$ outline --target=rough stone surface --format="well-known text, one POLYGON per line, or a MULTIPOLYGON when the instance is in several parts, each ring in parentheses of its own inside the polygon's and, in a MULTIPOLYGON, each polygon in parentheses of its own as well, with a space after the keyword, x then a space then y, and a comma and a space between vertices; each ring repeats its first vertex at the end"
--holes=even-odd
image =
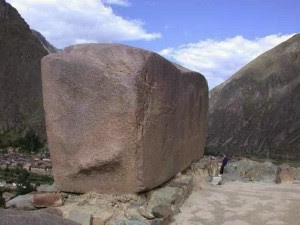
POLYGON ((92 225, 100 225, 104 224, 109 225, 121 224, 123 223, 126 225, 139 223, 147 225, 159 225, 168 224, 169 219, 174 215, 180 212, 180 208, 181 206, 191 193, 194 184, 191 175, 186 175, 178 174, 176 177, 163 185, 151 191, 152 192, 133 194, 102 194, 94 192, 79 195, 77 194, 69 194, 68 198, 65 201, 63 206, 59 207, 65 218, 70 218, 69 216, 71 211, 79 211, 83 213, 92 215, 92 225), (153 210, 159 218, 157 218, 152 214, 153 210), (158 212, 160 208, 165 211, 158 212))
POLYGON ((219 175, 219 168, 218 162, 215 157, 205 157, 200 160, 192 164, 192 168, 191 169, 195 175, 196 174, 199 177, 207 178, 211 178, 219 175))
POLYGON ((8 210, 0 209, 0 225, 81 225, 79 224, 62 218, 57 216, 42 212, 38 211, 32 212, 19 211, 13 210, 8 210))
POLYGON ((43 212, 58 216, 63 217, 63 213, 61 209, 52 207, 47 207, 49 208, 43 208, 38 210, 41 212, 43 212))
POLYGON ((222 181, 222 177, 220 176, 216 176, 215 178, 214 176, 211 182, 212 185, 220 185, 222 181))
POLYGON ((82 225, 91 225, 92 215, 89 213, 84 212, 76 210, 72 210, 69 215, 69 219, 82 225))
POLYGON ((156 205, 157 204, 164 204, 166 205, 173 204, 177 198, 178 194, 180 190, 178 187, 173 187, 168 186, 155 190, 151 191, 148 195, 148 197, 150 204, 156 205))
POLYGON ((33 204, 33 196, 32 194, 29 194, 25 195, 20 195, 15 198, 11 199, 10 201, 6 202, 6 207, 9 208, 14 208, 22 210, 31 210, 35 209, 34 205, 33 204))
POLYGON ((160 218, 166 218, 173 214, 172 210, 170 206, 171 205, 165 205, 162 204, 158 205, 152 208, 152 212, 155 217, 160 218))
POLYGON ((2 195, 3 199, 4 197, 5 202, 6 202, 15 197, 17 195, 15 193, 9 192, 3 192, 2 195))
POLYGON ((266 162, 262 163, 246 159, 245 159, 234 162, 230 162, 225 166, 224 173, 222 176, 222 180, 226 182, 227 181, 234 181, 236 180, 249 182, 250 181, 263 181, 274 182, 276 176, 277 166, 273 164, 270 162, 266 162))
POLYGON ((39 185, 41 186, 37 187, 37 191, 42 192, 51 192, 49 193, 53 192, 57 192, 57 190, 55 186, 55 184, 50 185, 44 184, 46 185, 39 185))
POLYGON ((33 34, 28 25, 19 14, 15 8, 5 1, 1 0, 0 3, 0 74, 0 131, 14 130, 19 128, 24 129, 32 129, 45 137, 45 126, 42 93, 40 59, 48 53, 35 35, 33 34))
POLYGON ((138 210, 140 214, 144 217, 148 219, 154 219, 155 217, 152 213, 151 211, 144 207, 140 207, 138 210))
POLYGON ((300 181, 300 167, 296 168, 292 168, 293 174, 294 175, 294 179, 300 181))
POLYGON ((173 64, 157 54, 128 46, 113 44, 89 44, 69 47, 65 51, 44 57, 42 61, 42 74, 44 105, 46 113, 46 121, 49 146, 53 163, 53 169, 56 186, 59 191, 85 193, 91 191, 106 193, 130 193, 148 190, 160 185, 189 166, 191 162, 202 157, 206 138, 205 126, 208 103, 208 89, 206 80, 202 75, 173 64))
POLYGON ((285 164, 281 164, 283 165, 278 166, 276 173, 276 183, 290 182, 294 180, 294 177, 292 169, 289 165, 285 164))
POLYGON ((33 203, 36 208, 37 208, 56 207, 64 205, 63 204, 64 195, 61 193, 43 193, 41 194, 35 194, 33 198, 33 203))
POLYGON ((113 214, 105 211, 104 211, 100 214, 102 215, 95 216, 93 215, 92 219, 92 223, 90 224, 95 225, 105 225, 107 221, 109 221, 111 219, 112 215, 113 214))

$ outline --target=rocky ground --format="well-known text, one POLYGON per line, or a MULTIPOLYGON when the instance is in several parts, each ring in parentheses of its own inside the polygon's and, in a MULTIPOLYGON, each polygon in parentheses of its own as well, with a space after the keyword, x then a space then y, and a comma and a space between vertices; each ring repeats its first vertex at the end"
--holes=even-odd
POLYGON ((269 162, 261 163, 246 159, 241 160, 229 163, 225 168, 225 172, 222 177, 216 177, 210 182, 202 182, 198 184, 190 196, 181 208, 181 213, 173 218, 172 225, 179 225, 184 224, 195 225, 259 225, 263 224, 268 225, 298 225, 300 218, 299 212, 300 202, 300 168, 293 168, 285 164, 277 166, 269 162))
POLYGON ((69 193, 57 192, 55 185, 42 185, 34 192, 25 195, 11 196, 4 192, 2 197, 6 200, 6 207, 21 210, 33 210, 37 213, 48 213, 71 220, 83 225, 162 225, 171 223, 175 225, 196 225, 226 225, 230 224, 237 225, 255 225, 259 224, 274 225, 285 224, 296 225, 300 215, 296 213, 300 205, 300 169, 284 165, 277 166, 269 162, 262 163, 246 159, 230 162, 225 168, 225 173, 222 177, 218 176, 219 159, 211 157, 206 157, 194 163, 184 171, 163 185, 151 191, 138 194, 120 195, 99 194, 91 192, 82 195, 69 193))
POLYGON ((187 224, 188 225, 298 225, 300 220, 299 208, 300 208, 300 181, 281 184, 258 182, 248 183, 240 182, 229 182, 222 185, 215 186, 207 185, 200 190, 194 191, 181 208, 181 213, 174 217, 172 224, 177 225, 187 224))
POLYGON ((24 195, 20 195, 16 197, 7 195, 8 193, 3 193, 3 198, 7 198, 6 207, 23 211, 30 211, 34 210, 37 212, 53 214, 76 222, 82 225, 102 225, 106 224, 111 225, 160 225, 167 224, 174 214, 178 213, 181 206, 186 199, 191 194, 193 187, 193 179, 191 175, 182 174, 178 174, 175 178, 155 189, 148 192, 137 194, 125 194, 121 195, 101 194, 90 192, 83 195, 67 193, 61 193, 57 192, 55 186, 43 185, 37 188, 37 191, 24 195))

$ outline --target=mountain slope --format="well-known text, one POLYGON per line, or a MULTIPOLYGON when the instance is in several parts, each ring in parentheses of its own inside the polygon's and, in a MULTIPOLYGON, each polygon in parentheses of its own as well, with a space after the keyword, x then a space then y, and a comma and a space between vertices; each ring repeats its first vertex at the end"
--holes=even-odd
POLYGON ((58 49, 56 48, 48 42, 44 36, 39 32, 35 30, 31 29, 33 30, 31 30, 35 37, 36 36, 37 38, 45 49, 50 55, 50 53, 54 53, 58 52, 58 49))
POLYGON ((271 157, 300 157, 300 34, 298 34, 283 43, 261 55, 244 67, 222 84, 213 89, 210 93, 209 119, 208 128, 208 151, 226 151, 237 154, 266 155, 270 154, 271 157))
POLYGON ((45 132, 44 113, 43 109, 41 84, 40 63, 41 58, 49 53, 43 46, 39 40, 32 32, 26 22, 22 19, 17 10, 3 0, 0 0, 0 86, 0 133, 14 129, 32 129, 43 136, 45 132))

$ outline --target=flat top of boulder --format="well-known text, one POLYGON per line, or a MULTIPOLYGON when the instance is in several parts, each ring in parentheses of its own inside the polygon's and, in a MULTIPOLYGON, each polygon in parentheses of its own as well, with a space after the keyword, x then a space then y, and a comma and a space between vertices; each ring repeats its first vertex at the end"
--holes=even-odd
MULTIPOLYGON (((167 60, 156 53, 143 49, 125 45, 121 44, 111 44, 104 43, 100 44, 85 44, 73 45, 66 48, 61 52, 47 56, 44 58, 52 57, 56 57, 60 58, 68 55, 69 56, 74 54, 78 55, 82 54, 86 57, 90 56, 89 60, 96 60, 98 64, 100 62, 109 69, 109 67, 114 69, 115 71, 126 72, 139 72, 145 64, 150 57, 158 57, 164 60, 167 60)), ((174 66, 183 73, 192 72, 197 73, 175 63, 169 62, 174 66)))

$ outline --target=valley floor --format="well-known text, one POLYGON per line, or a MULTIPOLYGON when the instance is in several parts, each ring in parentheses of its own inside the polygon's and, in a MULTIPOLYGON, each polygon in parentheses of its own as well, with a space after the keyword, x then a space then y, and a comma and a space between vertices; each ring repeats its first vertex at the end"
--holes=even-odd
POLYGON ((300 181, 293 183, 285 183, 281 184, 269 183, 253 183, 231 182, 216 186, 206 185, 200 190, 194 191, 181 208, 181 213, 174 217, 172 224, 175 225, 257 225, 300 225, 300 181))

